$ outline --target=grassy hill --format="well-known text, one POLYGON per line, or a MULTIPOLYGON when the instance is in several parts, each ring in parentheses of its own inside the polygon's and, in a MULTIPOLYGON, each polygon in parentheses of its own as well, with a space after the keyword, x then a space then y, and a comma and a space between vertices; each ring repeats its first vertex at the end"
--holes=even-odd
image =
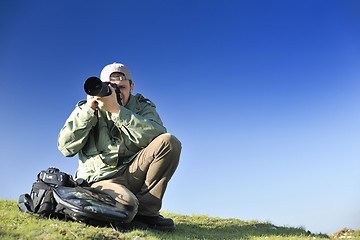
POLYGON ((141 240, 170 239, 247 239, 291 239, 295 240, 316 239, 360 239, 360 230, 356 231, 344 229, 335 234, 330 236, 323 234, 313 234, 301 228, 296 228, 275 226, 268 222, 263 223, 255 221, 243 221, 236 219, 229 219, 211 218, 207 216, 189 216, 166 213, 162 215, 173 218, 177 226, 177 231, 170 233, 164 233, 146 230, 136 230, 125 232, 117 231, 109 227, 95 227, 76 222, 58 220, 56 219, 41 219, 37 215, 24 213, 18 210, 17 201, 0 200, 0 239, 44 239, 48 240, 55 239, 125 239, 141 240))

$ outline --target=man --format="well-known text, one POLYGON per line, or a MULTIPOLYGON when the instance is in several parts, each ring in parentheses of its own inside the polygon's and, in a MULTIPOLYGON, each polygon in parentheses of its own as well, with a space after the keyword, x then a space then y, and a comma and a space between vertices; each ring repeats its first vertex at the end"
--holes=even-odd
POLYGON ((87 181, 92 187, 102 190, 112 196, 120 204, 128 205, 131 209, 129 221, 140 222, 151 228, 167 231, 175 230, 175 225, 172 219, 163 217, 159 213, 162 204, 162 200, 168 183, 176 169, 179 161, 181 149, 181 142, 174 136, 167 133, 153 103, 139 94, 133 95, 134 84, 129 69, 121 63, 115 63, 105 66, 101 73, 100 80, 108 84, 112 95, 101 97, 87 95, 87 101, 80 101, 59 133, 58 142, 58 148, 67 158, 78 154, 79 160, 79 165, 74 177, 77 179, 81 178, 87 181), (118 103, 117 95, 115 87, 120 91, 121 99, 118 103))

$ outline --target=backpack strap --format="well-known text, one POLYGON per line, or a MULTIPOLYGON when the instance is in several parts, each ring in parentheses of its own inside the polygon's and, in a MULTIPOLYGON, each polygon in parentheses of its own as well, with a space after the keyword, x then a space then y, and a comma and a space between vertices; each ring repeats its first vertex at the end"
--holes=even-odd
POLYGON ((34 205, 33 201, 30 196, 29 194, 23 194, 19 196, 18 205, 19 209, 24 212, 30 213, 34 213, 34 205))

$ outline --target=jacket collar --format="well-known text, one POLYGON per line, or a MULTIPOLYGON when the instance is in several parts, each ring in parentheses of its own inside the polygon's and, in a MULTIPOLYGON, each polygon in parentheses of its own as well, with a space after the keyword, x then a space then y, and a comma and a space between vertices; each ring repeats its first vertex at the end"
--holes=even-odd
POLYGON ((140 107, 139 101, 138 100, 135 96, 131 94, 129 97, 129 99, 127 103, 124 107, 137 113, 138 112, 141 110, 140 107))

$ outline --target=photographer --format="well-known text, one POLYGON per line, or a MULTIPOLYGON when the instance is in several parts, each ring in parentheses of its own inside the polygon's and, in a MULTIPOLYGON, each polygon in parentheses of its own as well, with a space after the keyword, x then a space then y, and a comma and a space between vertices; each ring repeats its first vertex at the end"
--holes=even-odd
POLYGON ((85 179, 93 187, 104 191, 113 197, 121 204, 129 205, 133 210, 129 222, 133 217, 135 222, 140 222, 151 228, 167 231, 175 230, 175 225, 172 219, 162 217, 159 213, 162 203, 162 199, 168 183, 176 169, 179 161, 181 149, 181 142, 175 137, 167 132, 156 110, 155 104, 140 94, 133 95, 134 84, 128 68, 122 64, 114 63, 105 66, 101 73, 100 80, 108 84, 110 95, 101 97, 88 95, 86 101, 80 101, 59 133, 58 142, 58 148, 65 156, 70 157, 78 154, 79 165, 74 177, 85 179))

